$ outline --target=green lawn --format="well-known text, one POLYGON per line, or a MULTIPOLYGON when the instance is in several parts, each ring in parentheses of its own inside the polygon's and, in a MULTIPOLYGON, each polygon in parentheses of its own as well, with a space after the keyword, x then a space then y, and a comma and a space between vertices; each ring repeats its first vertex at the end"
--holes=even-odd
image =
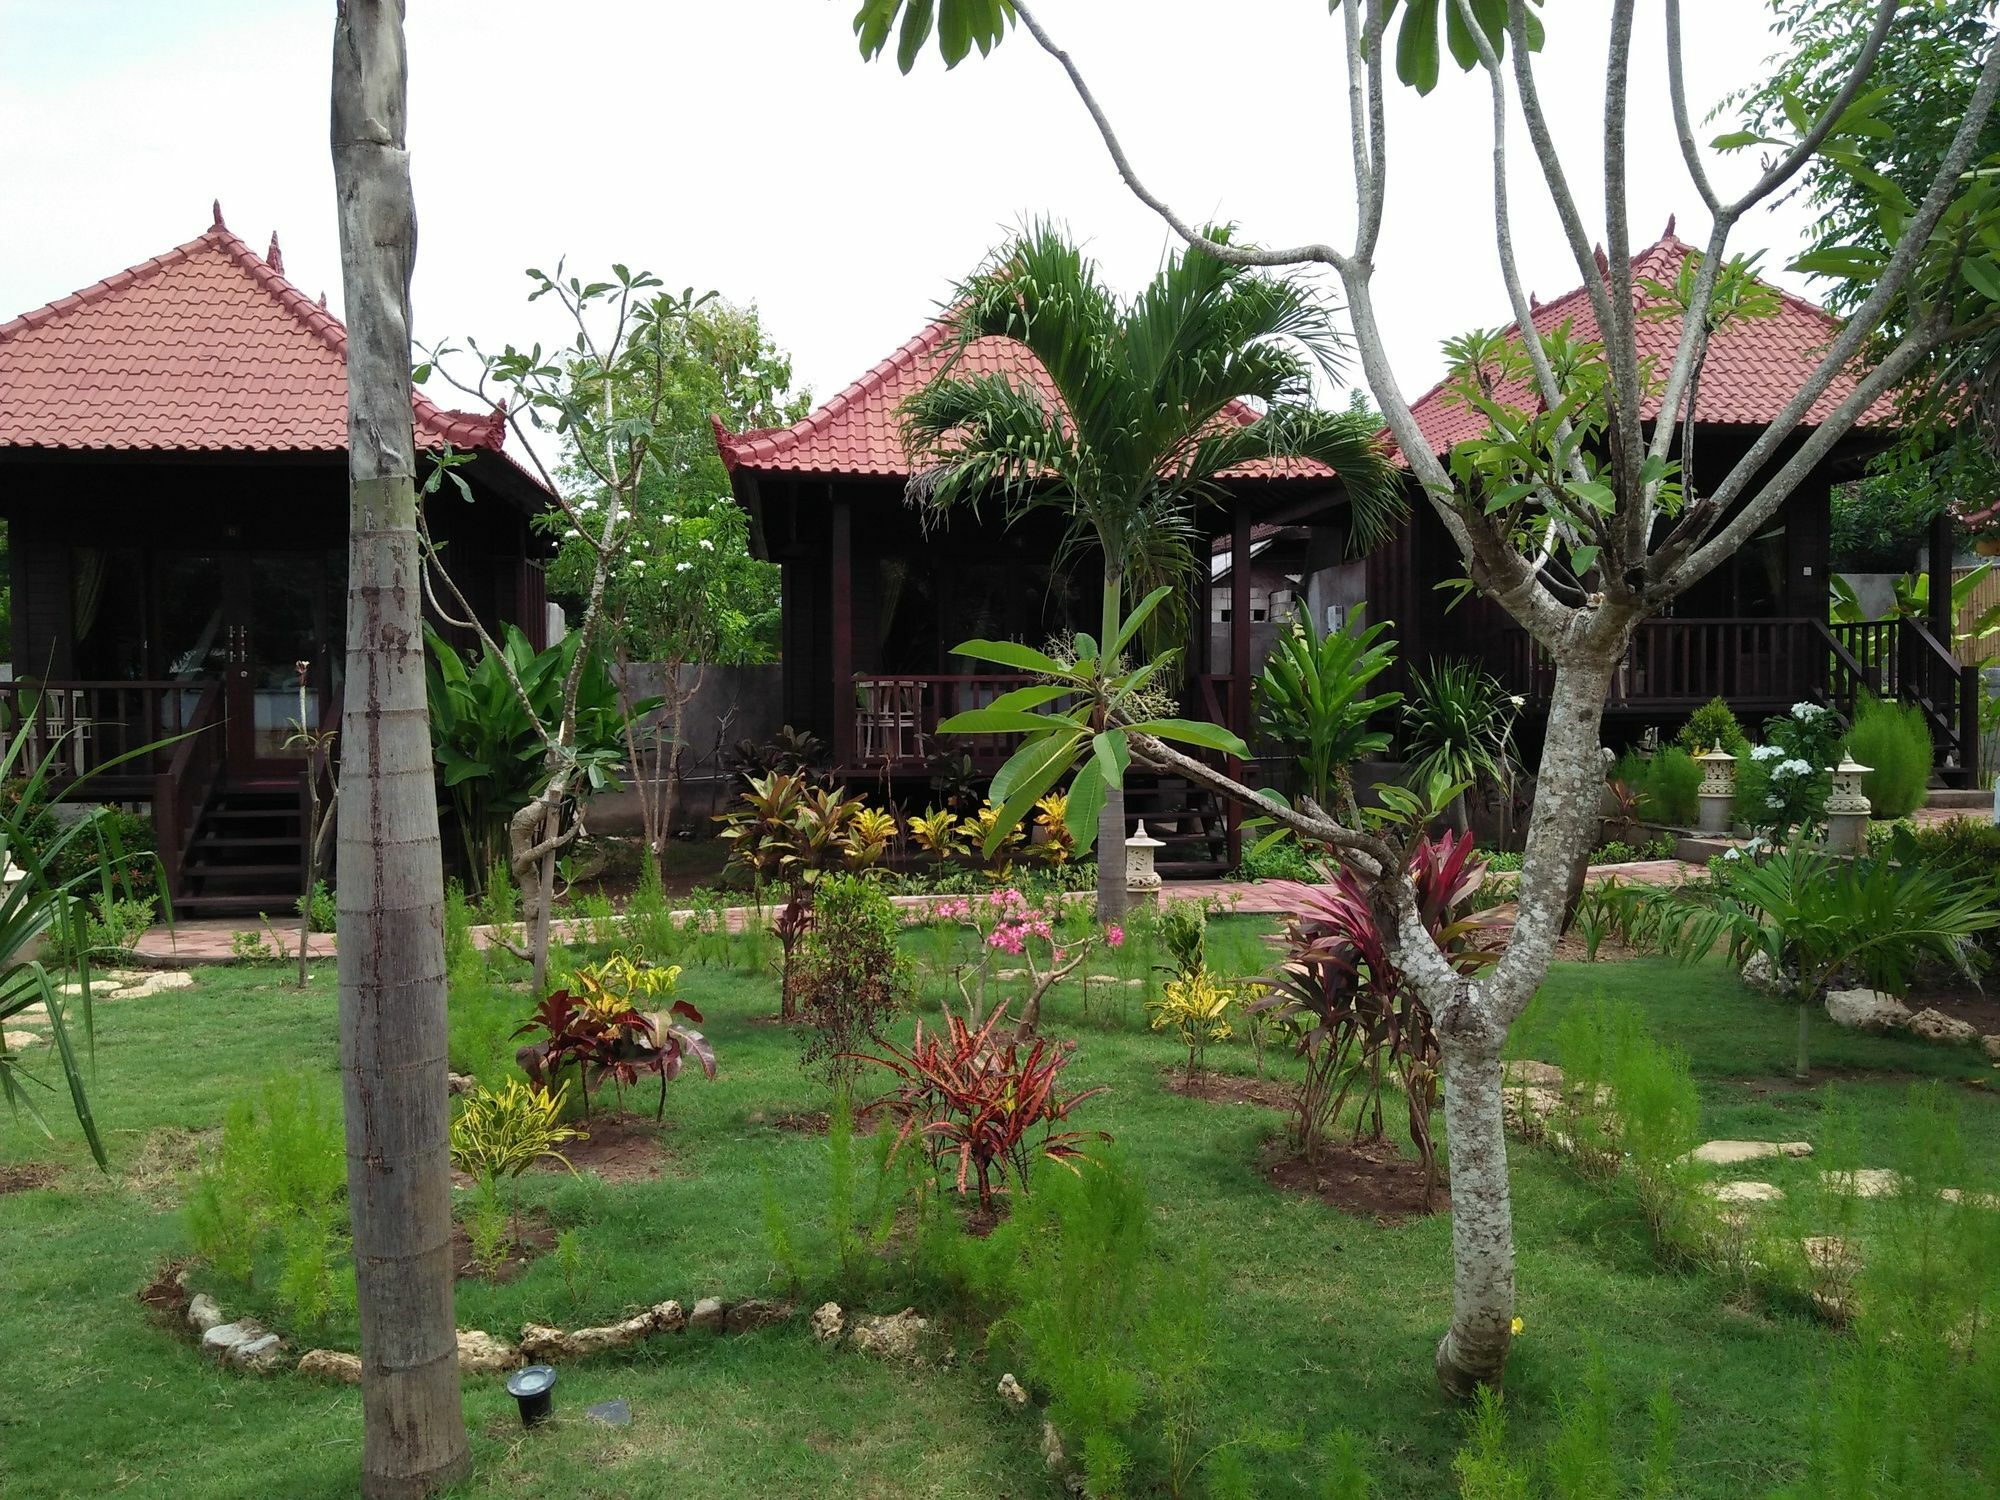
MULTIPOLYGON (((336 1016, 330 968, 302 995, 271 969, 208 969, 194 989, 101 1007, 93 1101, 114 1158, 109 1177, 95 1171, 70 1126, 53 1145, 19 1121, 0 1127, 0 1163, 51 1160, 64 1169, 53 1187, 0 1196, 9 1349, 0 1367, 0 1495, 290 1496, 351 1495, 359 1459, 360 1398, 349 1388, 224 1373, 149 1322, 134 1296, 163 1257, 184 1248, 175 1171, 233 1098, 272 1074, 318 1073, 334 1088, 336 1016)), ((1079 1121, 1110 1129, 1130 1152, 1169 1244, 1209 1258, 1219 1297, 1213 1430, 1302 1423, 1310 1440, 1344 1425, 1360 1433, 1390 1496, 1450 1495, 1460 1420, 1433 1392, 1429 1357, 1448 1310, 1449 1226, 1443 1217, 1386 1228, 1279 1194, 1258 1177, 1251 1158, 1281 1121, 1272 1111, 1184 1100, 1159 1087, 1173 1044, 1144 1030, 1135 997, 1100 1005, 1086 1021, 1073 997, 1057 1001, 1049 1025, 1081 1039, 1071 1081, 1112 1087, 1079 1121)), ((1056 1496, 1036 1457, 1037 1422, 1004 1406, 970 1328, 955 1369, 917 1373, 816 1346, 797 1324, 735 1339, 659 1338, 632 1356, 566 1369, 557 1396, 566 1412, 611 1395, 630 1399, 634 1425, 618 1432, 570 1419, 524 1439, 497 1379, 467 1382, 476 1471, 462 1494, 600 1496, 1056 1496)), ((1708 1274, 1663 1268, 1629 1199, 1581 1182, 1546 1154, 1516 1147, 1514 1163, 1522 1336, 1510 1370, 1509 1411, 1519 1441, 1541 1443, 1598 1350, 1620 1400, 1619 1444, 1634 1455, 1644 1440, 1644 1399, 1666 1375, 1682 1410, 1679 1494, 1759 1496, 1794 1475, 1814 1388, 1838 1340, 1815 1322, 1732 1303, 1731 1289, 1708 1274)), ((775 1008, 770 978, 695 968, 683 980, 721 1054, 721 1077, 677 1083, 668 1102, 670 1168, 658 1181, 617 1187, 559 1176, 530 1177, 527 1199, 582 1232, 591 1262, 574 1298, 549 1258, 506 1287, 464 1285, 458 1322, 512 1338, 522 1322, 601 1323, 663 1298, 774 1294, 761 1210, 764 1177, 798 1213, 825 1195, 825 1142, 758 1122, 821 1101, 798 1076, 794 1038, 756 1020, 775 1008)), ((1691 970, 1653 961, 1559 967, 1516 1038, 1516 1055, 1540 1055, 1563 1008, 1602 992, 1633 1000, 1694 1058, 1713 1135, 1817 1139, 1824 1095, 1785 1089, 1793 1013, 1747 993, 1717 964, 1691 970)), ((1869 1134, 1887 1128, 1909 1089, 1905 1074, 2000 1081, 1980 1057, 1820 1030, 1815 1061, 1856 1070, 1840 1088, 1869 1134)), ((1258 925, 1237 917, 1215 923, 1211 961, 1241 973, 1264 962, 1258 925)), ((1969 1148, 2000 1157, 2000 1102, 1980 1087, 1957 1087, 1969 1148)), ((1312 1494, 1313 1446, 1257 1461, 1258 1494, 1312 1494)), ((1211 1048, 1211 1064, 1247 1072, 1247 1047, 1211 1048)), ((1117 961, 1134 973, 1148 955, 1127 951, 1117 961)))

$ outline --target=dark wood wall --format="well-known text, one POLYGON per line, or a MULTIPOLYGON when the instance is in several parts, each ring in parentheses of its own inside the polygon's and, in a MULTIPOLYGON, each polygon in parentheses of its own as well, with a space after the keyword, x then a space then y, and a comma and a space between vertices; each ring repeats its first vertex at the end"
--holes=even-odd
MULTIPOLYGON (((273 553, 320 559, 339 593, 347 543, 347 475, 344 460, 212 455, 186 459, 106 455, 30 455, 14 450, 0 453, 0 513, 9 523, 13 609, 12 660, 16 674, 76 677, 75 592, 79 551, 115 554, 121 559, 120 585, 158 589, 159 559, 176 554, 273 553)), ((483 491, 475 473, 475 505, 449 493, 430 498, 432 526, 454 576, 484 621, 518 621, 538 643, 546 632, 539 545, 518 505, 483 491)), ((147 660, 146 672, 160 676, 163 664, 147 660)), ((469 640, 472 632, 447 630, 447 634, 469 640)))

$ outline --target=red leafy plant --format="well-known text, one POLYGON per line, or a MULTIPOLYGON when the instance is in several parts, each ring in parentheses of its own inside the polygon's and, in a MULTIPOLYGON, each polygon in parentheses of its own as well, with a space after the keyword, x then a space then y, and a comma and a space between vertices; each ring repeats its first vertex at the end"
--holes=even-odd
MULTIPOLYGON (((1399 1071, 1407 1101, 1409 1132, 1425 1170, 1427 1198, 1436 1181, 1436 1155, 1430 1127, 1439 1089, 1439 1046, 1431 1016, 1414 982, 1397 962, 1393 920, 1376 910, 1372 887, 1350 870, 1340 869, 1324 887, 1290 883, 1276 888, 1294 904, 1284 937, 1286 957, 1268 981, 1272 990, 1249 1009, 1274 1013, 1294 1032, 1305 1070, 1295 1096, 1294 1142, 1303 1154, 1316 1157, 1351 1095, 1357 1097, 1354 1143, 1383 1140, 1382 1088, 1388 1071, 1399 1071)), ((1447 832, 1441 839, 1422 838, 1408 858, 1422 924, 1460 972, 1470 974, 1496 961, 1498 953, 1478 946, 1488 928, 1464 913, 1482 867, 1469 836, 1447 832)))
POLYGON ((946 1009, 943 1029, 927 1029, 920 1019, 907 1050, 885 1042, 882 1055, 864 1055, 863 1059, 893 1071, 901 1083, 871 1108, 886 1108, 901 1121, 890 1160, 914 1137, 921 1140, 935 1171, 951 1171, 959 1194, 976 1187, 980 1210, 990 1214, 1009 1174, 1024 1192, 1037 1155, 1073 1168, 1086 1140, 1110 1140, 1104 1131, 1056 1130, 1079 1103, 1106 1090, 1100 1086, 1063 1097, 1057 1090, 1059 1075, 1073 1058, 1075 1043, 1042 1037, 1022 1040, 1004 1027, 1008 1005, 1003 1003, 976 1025, 946 1009))
POLYGON ((691 1057, 712 1080, 717 1066, 713 1047, 700 1032, 681 1022, 702 1022, 702 1014, 687 1002, 674 997, 664 1010, 640 1011, 635 1000, 671 998, 681 970, 677 967, 655 968, 616 952, 604 962, 579 969, 571 986, 550 993, 514 1036, 541 1034, 544 1040, 519 1049, 516 1059, 536 1085, 552 1084, 567 1064, 576 1064, 582 1086, 579 1092, 586 1118, 590 1092, 610 1077, 618 1088, 636 1084, 641 1074, 654 1073, 661 1079, 656 1119, 663 1118, 667 1087, 691 1057))

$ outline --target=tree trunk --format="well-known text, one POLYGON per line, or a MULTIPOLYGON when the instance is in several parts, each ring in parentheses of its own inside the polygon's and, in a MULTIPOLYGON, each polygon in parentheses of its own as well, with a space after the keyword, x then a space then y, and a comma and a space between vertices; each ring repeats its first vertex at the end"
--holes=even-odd
POLYGON ((364 1432, 360 1491, 371 1500, 429 1495, 463 1477, 471 1463, 461 1404, 453 1307, 441 858, 424 681, 412 410, 408 288, 415 250, 415 220, 405 145, 406 77, 402 0, 341 0, 333 48, 332 137, 348 322, 350 545, 344 752, 347 796, 338 839, 340 1027, 347 1168, 360 1327, 364 1432))
POLYGON ((1500 1048, 1504 1033, 1491 1025, 1469 993, 1450 1001, 1439 1014, 1444 1113, 1449 1159, 1453 1258, 1453 1319, 1436 1351, 1436 1375, 1444 1391, 1458 1399, 1468 1399, 1479 1385, 1501 1386, 1511 1332, 1514 1298, 1511 1208, 1501 1092, 1500 1048))
POLYGON ((1099 816, 1095 847, 1097 866, 1097 918, 1100 923, 1123 922, 1127 907, 1124 793, 1122 787, 1109 787, 1099 816))
POLYGON ((1522 873, 1516 925, 1501 964, 1477 983, 1427 971, 1423 985, 1440 1040, 1451 1203, 1454 1271, 1452 1321, 1436 1351, 1436 1376, 1446 1393, 1465 1400, 1479 1386, 1501 1387, 1514 1303, 1511 1203, 1501 1091, 1501 1051, 1509 1027, 1544 981, 1560 930, 1572 866, 1596 834, 1602 781, 1601 720, 1613 669, 1630 631, 1602 621, 1594 639, 1566 645, 1558 665, 1522 873))

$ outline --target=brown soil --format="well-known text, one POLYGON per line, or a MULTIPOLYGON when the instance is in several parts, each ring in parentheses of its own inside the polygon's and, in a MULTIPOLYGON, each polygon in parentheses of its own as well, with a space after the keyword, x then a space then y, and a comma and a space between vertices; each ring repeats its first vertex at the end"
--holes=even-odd
POLYGON ((459 1280, 481 1280, 493 1284, 506 1283, 518 1277, 533 1260, 553 1249, 556 1238, 555 1230, 545 1216, 534 1210, 525 1210, 520 1217, 520 1233, 506 1246, 506 1257, 490 1269, 482 1267, 475 1258, 467 1230, 463 1222, 454 1222, 450 1243, 450 1254, 459 1280))
POLYGON ((1814 1091, 1830 1083, 1923 1084, 1938 1081, 1934 1076, 1909 1071, 1840 1066, 1812 1066, 1804 1079, 1787 1074, 1735 1080, 1754 1098, 1814 1091))
MULTIPOLYGON (((1646 951, 1629 947, 1608 933, 1599 944, 1596 963, 1619 963, 1650 956, 1646 951)), ((1577 962, 1589 962, 1587 943, 1573 930, 1558 939, 1554 958, 1562 961, 1577 962)))
POLYGON ((28 1162, 10 1165, 0 1165, 0 1195, 40 1188, 52 1184, 60 1175, 60 1170, 52 1164, 39 1162, 28 1162))
MULTIPOLYGON (((588 1132, 587 1137, 564 1142, 560 1149, 577 1172, 593 1172, 608 1184, 656 1180, 669 1162, 669 1153, 661 1138, 663 1127, 647 1116, 597 1114, 577 1126, 588 1132)), ((565 1170, 561 1162, 546 1158, 532 1170, 561 1172, 565 1170)))
POLYGON ((1295 1100, 1292 1089, 1275 1081, 1200 1069, 1190 1077, 1182 1067, 1161 1070, 1162 1085, 1167 1091, 1183 1096, 1217 1103, 1250 1104, 1287 1112, 1294 1108, 1295 1100))
POLYGON ((182 1328, 186 1327, 186 1313, 193 1296, 180 1282, 180 1274, 188 1263, 187 1258, 173 1257, 163 1262, 153 1278, 137 1295, 139 1300, 155 1316, 182 1328))
POLYGON ((1912 1011, 1933 1008, 1948 1016, 1970 1024, 1983 1035, 2000 1034, 2000 994, 1980 992, 1962 985, 1918 986, 1906 996, 1906 1003, 1912 1011))
POLYGON ((1324 1145, 1317 1161, 1306 1160, 1280 1141, 1264 1153, 1261 1165, 1265 1178, 1281 1190, 1311 1194, 1341 1212, 1391 1225, 1435 1212, 1449 1212, 1448 1187, 1441 1181, 1426 1203, 1422 1164, 1402 1157, 1392 1145, 1324 1145))
MULTIPOLYGON (((824 1135, 830 1131, 831 1117, 829 1111, 815 1110, 771 1115, 756 1111, 746 1118, 748 1123, 801 1134, 824 1135)), ((852 1126, 855 1136, 872 1135, 877 1127, 878 1106, 867 1105, 853 1111, 852 1126)))

